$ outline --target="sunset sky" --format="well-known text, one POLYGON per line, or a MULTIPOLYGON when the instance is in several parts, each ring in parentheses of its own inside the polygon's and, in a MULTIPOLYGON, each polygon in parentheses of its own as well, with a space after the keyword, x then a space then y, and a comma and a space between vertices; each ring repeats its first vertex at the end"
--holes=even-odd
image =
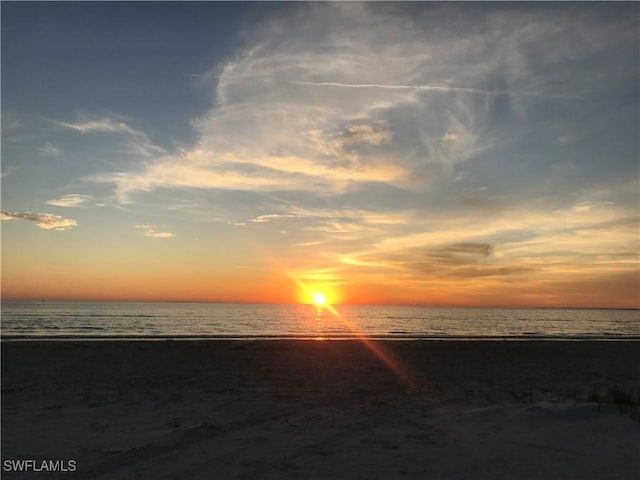
POLYGON ((639 207, 640 5, 636 3, 444 3, 58 3, 2 2, 2 298, 120 300, 294 302, 302 300, 301 286, 326 293, 330 302, 444 305, 639 307, 639 207))

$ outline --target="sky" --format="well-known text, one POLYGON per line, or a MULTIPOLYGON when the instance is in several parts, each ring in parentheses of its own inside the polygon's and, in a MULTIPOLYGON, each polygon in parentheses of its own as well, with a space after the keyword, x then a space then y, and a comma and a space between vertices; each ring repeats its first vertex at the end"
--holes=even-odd
POLYGON ((331 303, 414 304, 439 306, 640 307, 639 239, 640 7, 637 3, 294 3, 2 2, 2 134, 2 299, 285 302, 309 301, 311 291, 324 292, 331 303))

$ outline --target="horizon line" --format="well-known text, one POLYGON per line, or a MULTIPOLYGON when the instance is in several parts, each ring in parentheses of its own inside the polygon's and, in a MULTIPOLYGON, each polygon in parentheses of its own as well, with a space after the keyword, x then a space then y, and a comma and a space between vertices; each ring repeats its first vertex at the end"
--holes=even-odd
MULTIPOLYGON (((8 298, 0 299, 0 303, 16 303, 20 302, 29 303, 127 303, 176 303, 209 304, 250 305, 261 305, 302 306, 317 307, 312 303, 293 302, 221 300, 176 299, 160 300, 130 299, 79 299, 57 298, 8 298)), ((490 309, 568 309, 591 310, 640 310, 640 305, 636 307, 626 306, 582 306, 560 305, 514 305, 476 304, 453 304, 405 303, 399 303, 383 302, 379 303, 351 302, 342 302, 333 304, 338 307, 343 306, 350 307, 354 306, 389 307, 449 308, 490 309)))

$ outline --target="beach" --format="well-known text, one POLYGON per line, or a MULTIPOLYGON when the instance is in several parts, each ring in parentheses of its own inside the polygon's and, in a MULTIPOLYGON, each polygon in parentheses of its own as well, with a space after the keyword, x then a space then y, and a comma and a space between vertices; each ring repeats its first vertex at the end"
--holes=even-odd
POLYGON ((640 342, 628 341, 483 341, 445 340, 399 341, 324 340, 216 341, 199 340, 107 341, 2 341, 2 461, 4 478, 184 479, 191 478, 250 479, 573 479, 628 479, 640 476, 640 416, 636 400, 640 391, 640 342), (73 461, 74 472, 9 472, 6 461, 18 459, 73 461))

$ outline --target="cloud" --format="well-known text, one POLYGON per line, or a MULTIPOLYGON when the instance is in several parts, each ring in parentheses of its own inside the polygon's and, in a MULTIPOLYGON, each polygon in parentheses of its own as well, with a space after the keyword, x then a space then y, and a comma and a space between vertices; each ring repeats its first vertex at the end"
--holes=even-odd
POLYGON ((10 169, 5 170, 0 173, 0 178, 4 178, 10 175, 11 172, 10 169))
MULTIPOLYGON (((106 173, 92 177, 95 181, 113 184, 121 203, 133 201, 135 196, 161 189, 219 189, 269 193, 294 192, 321 195, 360 191, 375 183, 413 191, 450 186, 465 168, 528 132, 527 115, 540 104, 574 105, 607 83, 584 71, 591 55, 608 47, 613 29, 588 10, 561 9, 553 14, 513 9, 492 9, 479 17, 459 16, 456 7, 425 6, 410 15, 403 4, 384 8, 374 4, 299 5, 284 10, 280 16, 268 19, 248 36, 247 46, 225 63, 201 76, 200 88, 210 88, 216 99, 210 111, 192 123, 199 140, 176 154, 157 153, 131 171, 106 173)), ((61 124, 78 131, 112 131, 135 138, 146 138, 126 123, 108 118, 61 124)))
POLYGON ((80 206, 85 203, 91 200, 93 197, 89 195, 77 194, 68 194, 56 199, 46 201, 45 203, 49 205, 61 207, 75 207, 80 206))
POLYGON ((592 278, 637 272, 638 253, 637 232, 640 224, 633 210, 610 202, 599 201, 585 204, 581 202, 557 211, 511 209, 494 214, 487 212, 483 214, 458 212, 452 216, 444 214, 430 216, 417 211, 413 223, 376 235, 367 234, 367 244, 352 244, 341 251, 333 249, 345 269, 345 278, 376 279, 392 276, 403 279, 403 286, 432 288, 437 280, 455 279, 471 282, 476 278, 490 278, 495 282, 515 275, 533 289, 555 282, 566 283, 588 276, 592 278), (416 226, 428 223, 428 228, 416 226))
POLYGON ((128 153, 140 155, 147 157, 164 153, 166 151, 161 147, 153 144, 149 138, 144 132, 137 130, 122 120, 108 116, 102 117, 92 117, 82 116, 79 122, 70 122, 58 121, 54 122, 57 126, 79 132, 83 134, 96 133, 105 133, 114 134, 122 136, 126 139, 124 143, 125 148, 128 153))
POLYGON ((124 122, 118 121, 108 117, 97 119, 85 119, 82 121, 74 123, 72 122, 56 122, 59 126, 71 129, 83 133, 97 132, 116 133, 126 134, 131 136, 144 135, 144 134, 132 128, 124 122))
POLYGON ((264 223, 276 220, 288 218, 293 218, 298 217, 298 215, 288 214, 263 214, 265 215, 260 215, 254 218, 249 220, 250 222, 257 223, 264 223))
POLYGON ((460 243, 449 245, 440 249, 440 252, 447 255, 456 255, 465 254, 484 257, 489 256, 493 251, 493 245, 485 243, 477 243, 470 242, 466 243, 460 243))
POLYGON ((580 98, 573 95, 563 94, 543 93, 523 91, 517 92, 513 91, 493 90, 475 88, 471 88, 449 85, 402 85, 380 84, 352 84, 333 82, 292 81, 293 84, 327 87, 358 88, 375 88, 393 90, 402 90, 421 91, 441 93, 446 93, 459 92, 486 95, 503 95, 508 96, 515 95, 554 98, 575 99, 580 98))
POLYGON ((1 121, 0 128, 3 131, 7 131, 17 129, 23 126, 23 122, 15 116, 7 112, 3 112, 1 117, 1 121))
POLYGON ((376 255, 370 257, 364 256, 359 260, 365 264, 383 265, 387 268, 405 270, 428 275, 433 278, 472 278, 490 276, 499 276, 530 272, 533 268, 526 266, 496 264, 496 259, 490 258, 494 248, 492 244, 476 242, 466 242, 437 246, 416 248, 376 255))
POLYGON ((148 237, 157 239, 162 238, 171 238, 175 235, 169 232, 165 232, 157 231, 155 226, 149 225, 139 225, 134 228, 142 230, 143 235, 148 237))
POLYGON ((44 213, 18 212, 13 212, 1 211, 1 220, 5 221, 19 219, 30 221, 35 223, 39 228, 47 230, 52 229, 63 231, 71 228, 77 225, 77 221, 72 219, 66 219, 54 214, 44 213))
POLYGON ((50 142, 43 142, 45 143, 41 146, 36 146, 36 149, 41 153, 45 155, 52 156, 56 157, 60 155, 60 150, 54 145, 50 142))
MULTIPOLYGON (((378 182, 406 186, 414 183, 422 164, 454 163, 466 160, 486 147, 473 123, 475 115, 486 115, 470 105, 476 101, 466 97, 451 105, 424 95, 425 86, 407 89, 357 89, 361 93, 319 92, 317 78, 330 76, 346 86, 353 77, 355 67, 383 80, 412 80, 431 54, 432 45, 419 39, 419 29, 394 16, 378 18, 367 9, 326 6, 326 11, 336 22, 320 22, 311 16, 299 19, 314 33, 310 36, 303 30, 288 31, 285 43, 280 30, 268 27, 257 33, 253 45, 238 54, 235 59, 215 69, 219 74, 211 77, 217 103, 209 114, 194 122, 199 138, 197 144, 178 155, 169 155, 148 163, 137 171, 95 176, 95 180, 114 184, 122 201, 129 201, 133 194, 164 188, 198 188, 277 192, 306 190, 318 193, 337 193, 360 188, 363 183, 378 182), (398 137, 398 130, 404 130, 404 124, 423 116, 429 117, 428 125, 416 125, 410 138, 398 137), (456 132, 457 137, 439 145, 439 137, 456 132), (344 36, 347 26, 355 29, 353 35, 344 36), (398 39, 393 45, 388 43, 389 37, 398 39), (372 22, 376 24, 373 33, 368 31, 372 22)), ((128 132, 129 126, 105 121, 67 125, 80 131, 95 129, 128 132)), ((449 93, 470 94, 449 88, 449 93)))
POLYGON ((565 215, 571 215, 584 213, 588 213, 598 209, 604 206, 615 205, 615 202, 607 201, 582 201, 572 205, 568 208, 558 210, 554 213, 565 215))

